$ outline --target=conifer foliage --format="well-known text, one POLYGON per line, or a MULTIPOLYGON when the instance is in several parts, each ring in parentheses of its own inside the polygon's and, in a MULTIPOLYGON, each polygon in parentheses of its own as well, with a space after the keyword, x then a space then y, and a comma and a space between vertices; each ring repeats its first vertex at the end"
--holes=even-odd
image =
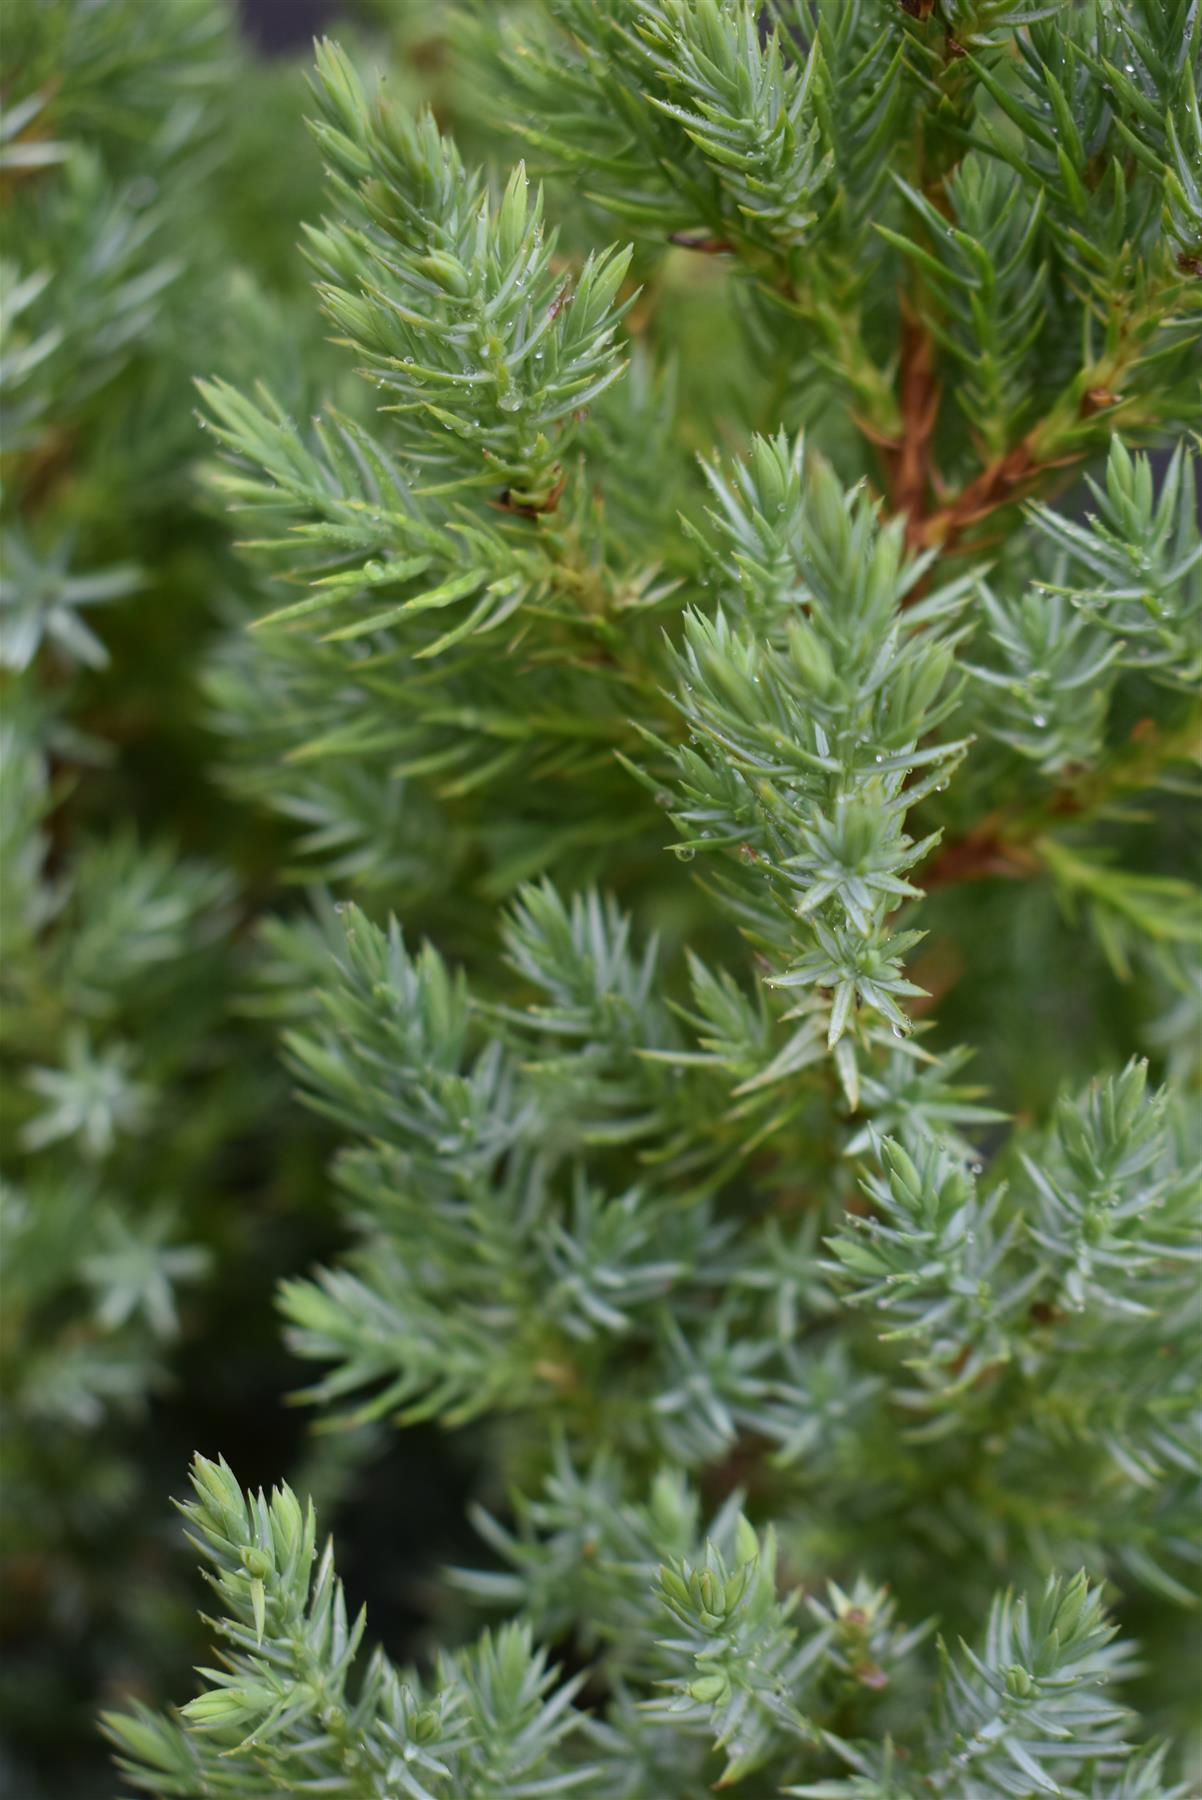
POLYGON ((236 852, 208 828, 192 671, 228 552, 194 499, 190 381, 201 327, 210 354, 222 354, 217 302, 233 278, 236 231, 223 214, 221 185, 240 152, 232 141, 238 66, 233 16, 221 1, 13 0, 3 14, 0 149, 0 922, 4 963, 0 984, 0 1237, 3 1255, 0 1385, 5 1418, 0 1464, 0 1788, 31 1796, 96 1791, 94 1714, 99 1694, 157 1664, 187 1668, 187 1634, 155 1568, 160 1507, 146 1410, 176 1380, 178 1351, 208 1307, 218 1255, 240 1236, 224 1197, 238 1145, 277 1085, 271 1062, 232 1021, 240 899, 236 852))
MULTIPOLYGON (((447 1581, 482 1616, 413 1668, 373 1649, 302 1497, 245 1490, 226 1462, 197 1457, 184 1518, 216 1596, 215 1659, 182 1711, 112 1710, 105 1725, 126 1781, 156 1798, 304 1794, 399 1800, 691 1800, 716 1788, 837 1800, 1175 1800, 1191 1791, 1200 1489, 1199 890, 1196 849, 1202 570, 1194 440, 1202 316, 1202 133, 1197 5, 1175 0, 524 0, 465 10, 454 35, 461 149, 433 112, 408 106, 370 56, 318 46, 311 109, 327 195, 302 244, 333 345, 290 383, 201 380, 208 499, 232 514, 254 622, 236 622, 203 673, 231 787, 292 827, 291 878, 339 896, 278 909, 258 935, 258 988, 301 1096, 338 1140, 328 1185, 348 1249, 282 1284, 283 1328, 325 1425, 440 1425, 477 1470, 479 1558, 447 1581)), ((141 1126, 148 1104, 137 1021, 120 1036, 64 1034, 61 1058, 33 1070, 29 1152, 70 1139, 93 1165, 141 1126)), ((171 1283, 196 1272, 173 1238, 129 1305, 109 1247, 88 1261, 102 1322, 163 1324, 171 1283)), ((126 573, 74 579, 60 567, 40 628, 85 663, 94 643, 77 611, 126 573)), ((174 875, 168 962, 178 972, 218 893, 197 870, 174 875)), ((28 661, 33 602, 23 603, 12 656, 28 661)))

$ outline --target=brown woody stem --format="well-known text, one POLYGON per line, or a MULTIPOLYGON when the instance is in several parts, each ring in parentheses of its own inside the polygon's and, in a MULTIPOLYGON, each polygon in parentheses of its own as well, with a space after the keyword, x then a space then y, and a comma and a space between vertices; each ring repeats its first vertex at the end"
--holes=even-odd
POLYGON ((934 357, 930 335, 907 309, 903 314, 900 371, 901 440, 891 455, 891 497, 895 512, 905 517, 907 545, 915 553, 924 547, 923 532, 928 495, 931 484, 931 445, 941 397, 934 373, 934 357))
POLYGON ((1134 727, 1125 746, 1106 765, 1059 789, 1041 805, 1023 810, 1003 810, 990 815, 961 837, 949 840, 936 852, 919 877, 925 892, 969 881, 987 879, 1031 879, 1044 868, 1037 841, 1052 829, 1070 819, 1087 817, 1122 794, 1153 786, 1164 767, 1186 761, 1202 762, 1202 719, 1196 712, 1177 729, 1165 732, 1145 718, 1134 727))

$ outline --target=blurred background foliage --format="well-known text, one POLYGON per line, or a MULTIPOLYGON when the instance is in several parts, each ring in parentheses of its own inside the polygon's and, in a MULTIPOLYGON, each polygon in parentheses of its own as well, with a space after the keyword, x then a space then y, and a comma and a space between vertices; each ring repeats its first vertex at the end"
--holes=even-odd
MULTIPOLYGON (((97 1707, 122 1695, 161 1700, 184 1685, 203 1647, 189 1554, 164 1504, 196 1446, 228 1447, 258 1482, 289 1469, 331 1502, 354 1485, 372 1447, 365 1438, 311 1440, 306 1419, 284 1403, 296 1376, 282 1347, 272 1297, 275 1281, 338 1245, 323 1193, 321 1128, 292 1106, 269 1026, 256 1017, 250 970, 255 918, 276 894, 288 833, 230 796, 199 675, 218 635, 247 610, 225 523, 201 498, 191 382, 197 374, 269 378, 285 396, 321 382, 327 350, 296 247, 301 219, 320 212, 320 161, 304 122, 310 35, 330 9, 168 1, 13 0, 0 32, 0 228, 3 559, 0 575, 0 736, 2 740, 0 1133, 3 1281, 0 1321, 0 1793, 29 1800, 68 1800, 112 1791, 114 1779, 96 1728, 97 1707)), ((379 1460, 360 1516, 366 1557, 384 1540, 437 1555, 461 1475, 422 1433, 379 1460)), ((421 88, 441 79, 438 7, 344 8, 339 27, 421 88)), ((409 1643, 421 1623, 420 1566, 403 1551, 376 1609, 395 1642, 409 1643)))

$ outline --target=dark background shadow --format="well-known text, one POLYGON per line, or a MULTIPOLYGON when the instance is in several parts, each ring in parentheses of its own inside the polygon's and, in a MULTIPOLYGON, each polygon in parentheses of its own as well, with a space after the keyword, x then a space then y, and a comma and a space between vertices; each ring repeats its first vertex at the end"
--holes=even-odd
POLYGON ((334 10, 328 0, 240 0, 240 7, 247 34, 258 49, 267 54, 279 54, 301 47, 327 24, 334 10))

